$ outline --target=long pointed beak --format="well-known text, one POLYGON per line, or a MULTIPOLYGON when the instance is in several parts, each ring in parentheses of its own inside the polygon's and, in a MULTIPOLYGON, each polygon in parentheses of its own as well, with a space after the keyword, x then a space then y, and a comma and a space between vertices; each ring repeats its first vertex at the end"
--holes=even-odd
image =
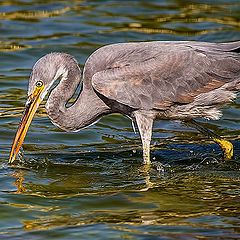
POLYGON ((33 93, 29 96, 27 101, 26 103, 26 107, 21 120, 19 126, 12 144, 12 146, 9 159, 9 164, 11 164, 15 161, 27 133, 29 127, 31 123, 35 113, 37 110, 42 100, 40 96, 43 91, 43 87, 40 88, 36 87, 33 93))

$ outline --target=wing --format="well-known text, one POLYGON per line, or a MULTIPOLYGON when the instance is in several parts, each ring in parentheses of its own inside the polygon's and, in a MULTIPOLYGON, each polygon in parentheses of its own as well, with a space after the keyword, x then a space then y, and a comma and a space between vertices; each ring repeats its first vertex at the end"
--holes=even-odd
POLYGON ((120 67, 116 67, 97 72, 92 76, 92 85, 96 91, 108 98, 136 109, 156 109, 163 110, 174 104, 186 104, 192 102, 196 96, 202 93, 208 92, 222 86, 227 83, 240 78, 240 59, 239 54, 230 52, 225 52, 218 50, 212 50, 207 46, 200 47, 196 46, 170 45, 162 47, 160 44, 155 46, 154 50, 147 52, 147 46, 142 62, 138 55, 134 60, 134 51, 129 51, 129 57, 126 53, 123 58, 128 58, 132 60, 126 66, 120 67))

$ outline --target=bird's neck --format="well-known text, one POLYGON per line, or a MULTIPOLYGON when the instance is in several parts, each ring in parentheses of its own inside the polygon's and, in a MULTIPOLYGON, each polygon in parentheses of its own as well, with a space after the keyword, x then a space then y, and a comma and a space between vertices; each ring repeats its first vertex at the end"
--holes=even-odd
POLYGON ((77 131, 90 125, 96 122, 101 116, 106 114, 109 112, 109 108, 96 94, 88 82, 86 85, 85 81, 90 81, 90 79, 84 79, 82 89, 77 99, 70 107, 66 107, 68 102, 74 94, 77 88, 80 83, 81 77, 81 73, 79 68, 77 64, 71 64, 73 65, 63 66, 58 72, 59 76, 56 76, 56 78, 60 77, 61 78, 60 82, 56 88, 52 90, 50 95, 46 104, 46 109, 51 120, 53 124, 66 131, 77 131))

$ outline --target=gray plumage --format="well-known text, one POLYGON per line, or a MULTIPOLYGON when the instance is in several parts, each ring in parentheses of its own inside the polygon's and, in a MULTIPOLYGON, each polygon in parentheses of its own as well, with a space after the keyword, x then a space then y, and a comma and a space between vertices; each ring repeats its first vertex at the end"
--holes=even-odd
POLYGON ((211 119, 218 119, 221 115, 221 106, 232 101, 240 87, 240 41, 228 43, 183 42, 155 42, 123 43, 108 45, 96 50, 86 61, 82 76, 76 60, 70 55, 63 53, 49 53, 37 61, 33 68, 29 84, 29 95, 31 94, 37 81, 42 80, 50 92, 46 107, 49 116, 54 124, 67 131, 77 131, 93 123, 104 115, 117 112, 128 116, 137 123, 143 143, 144 161, 149 163, 149 149, 152 131, 152 127, 154 119, 170 119, 187 120, 199 117, 211 119), (73 95, 80 81, 82 84, 82 89, 78 98, 71 107, 66 107, 67 102, 73 95), (51 90, 51 86, 58 78, 61 82, 51 90))

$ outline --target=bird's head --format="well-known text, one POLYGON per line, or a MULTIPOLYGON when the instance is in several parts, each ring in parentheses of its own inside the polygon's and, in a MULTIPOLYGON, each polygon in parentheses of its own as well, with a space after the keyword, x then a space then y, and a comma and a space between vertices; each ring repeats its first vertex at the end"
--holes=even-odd
POLYGON ((40 104, 45 97, 51 89, 51 87, 58 78, 62 77, 67 74, 67 70, 64 67, 62 59, 64 59, 71 55, 61 53, 51 53, 44 56, 37 61, 33 67, 30 77, 29 81, 28 92, 28 97, 26 102, 25 109, 13 142, 11 150, 9 160, 9 164, 14 162, 19 151, 22 145, 26 135, 29 127, 36 112, 40 104))

